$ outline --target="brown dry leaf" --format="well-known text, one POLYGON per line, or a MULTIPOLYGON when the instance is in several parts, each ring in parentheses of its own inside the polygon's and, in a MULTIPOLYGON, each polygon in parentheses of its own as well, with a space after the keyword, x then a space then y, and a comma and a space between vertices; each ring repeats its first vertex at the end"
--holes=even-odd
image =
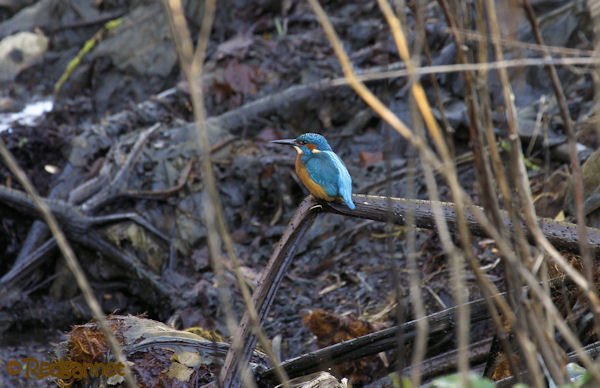
MULTIPOLYGON (((321 309, 316 309, 303 314, 302 321, 317 338, 317 343, 320 348, 359 337, 374 332, 380 328, 379 326, 359 319, 352 316, 342 316, 332 313, 327 312, 321 309)), ((349 377, 351 384, 361 384, 371 382, 376 376, 378 371, 380 374, 385 373, 385 368, 381 360, 378 356, 365 357, 355 362, 348 362, 340 364, 333 368, 334 374, 339 377, 349 377)))
POLYGON ((233 91, 246 95, 255 95, 257 91, 256 83, 260 80, 260 73, 259 69, 233 60, 229 62, 224 72, 224 79, 228 85, 233 91))
POLYGON ((554 218, 562 211, 566 193, 568 188, 570 176, 565 165, 555 171, 549 176, 541 180, 532 180, 532 193, 534 197, 534 204, 537 214, 542 217, 554 218))
POLYGON ((226 83, 215 81, 213 84, 213 95, 215 99, 216 102, 220 104, 221 103, 227 99, 233 92, 233 91, 230 85, 226 83))
POLYGON ((364 151, 360 151, 359 156, 360 164, 364 167, 368 167, 376 163, 381 161, 383 158, 382 152, 381 151, 373 152, 364 151))
POLYGON ((302 318, 304 324, 317 338, 317 344, 321 347, 323 347, 362 336, 370 333, 376 331, 373 325, 369 322, 360 320, 352 316, 340 316, 321 309, 315 309, 305 314, 302 318))
POLYGON ((512 376, 509 366, 508 361, 504 353, 498 353, 497 357, 493 371, 490 376, 492 380, 497 381, 512 376))
POLYGON ((103 356, 108 350, 108 346, 104 340, 104 336, 100 331, 88 324, 86 325, 77 325, 73 327, 70 333, 69 352, 69 359, 92 363, 101 361, 103 356))

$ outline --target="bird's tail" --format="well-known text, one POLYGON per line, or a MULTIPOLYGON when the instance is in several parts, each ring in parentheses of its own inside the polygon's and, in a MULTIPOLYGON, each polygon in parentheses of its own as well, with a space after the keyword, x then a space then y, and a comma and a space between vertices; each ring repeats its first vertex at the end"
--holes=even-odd
POLYGON ((340 195, 343 200, 348 207, 349 208, 352 210, 354 210, 356 206, 355 205, 352 199, 352 197, 351 192, 345 191, 340 192, 340 195))

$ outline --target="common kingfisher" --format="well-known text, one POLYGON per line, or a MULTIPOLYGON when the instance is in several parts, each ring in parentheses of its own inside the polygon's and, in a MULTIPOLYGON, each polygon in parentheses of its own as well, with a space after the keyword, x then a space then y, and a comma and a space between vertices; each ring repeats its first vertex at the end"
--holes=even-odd
POLYGON ((352 200, 352 181, 347 169, 340 157, 335 154, 325 138, 321 135, 314 133, 305 133, 294 139, 276 140, 271 142, 274 143, 293 146, 297 152, 295 167, 296 172, 302 182, 313 196, 328 201, 333 201, 340 198, 350 209, 355 209, 355 205, 352 200))

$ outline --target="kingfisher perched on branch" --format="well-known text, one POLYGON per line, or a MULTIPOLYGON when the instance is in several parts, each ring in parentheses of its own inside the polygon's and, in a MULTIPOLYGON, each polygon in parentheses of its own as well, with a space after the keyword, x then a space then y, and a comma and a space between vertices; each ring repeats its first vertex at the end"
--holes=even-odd
POLYGON ((293 146, 297 152, 295 167, 296 172, 302 182, 312 195, 320 199, 328 201, 332 201, 340 199, 351 209, 355 209, 355 205, 352 200, 352 181, 347 169, 340 157, 335 154, 325 138, 321 135, 314 133, 305 133, 294 139, 276 140, 271 142, 274 143, 293 146))

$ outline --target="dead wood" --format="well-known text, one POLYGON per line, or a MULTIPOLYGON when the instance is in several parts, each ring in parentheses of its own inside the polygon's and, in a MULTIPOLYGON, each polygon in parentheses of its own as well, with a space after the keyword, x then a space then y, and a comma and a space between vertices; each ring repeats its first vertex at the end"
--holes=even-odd
POLYGON ((13 292, 9 291, 10 294, 6 294, 4 290, 0 290, 3 297, 2 303, 5 298, 12 299, 18 298, 21 302, 28 301, 12 308, 0 311, 0 333, 11 327, 17 326, 22 327, 33 327, 38 328, 41 332, 49 327, 68 327, 73 324, 73 317, 86 321, 94 318, 82 297, 78 297, 59 301, 54 301, 50 298, 46 298, 39 300, 31 300, 23 296, 22 292, 14 292, 16 295, 11 295, 13 292), (52 315, 48 314, 48 310, 52 311, 52 315))
MULTIPOLYGON (((424 360, 419 366, 422 374, 422 380, 427 381, 439 376, 453 373, 457 369, 458 359, 458 350, 452 350, 424 360)), ((483 364, 488 357, 492 338, 487 338, 470 344, 468 352, 469 356, 469 362, 472 367, 474 373, 478 373, 478 370, 483 369, 483 364)), ((403 375, 409 376, 411 372, 411 367, 409 366, 403 369, 403 375)))
MULTIPOLYGON (((125 353, 138 383, 144 386, 171 386, 175 385, 196 386, 211 381, 229 348, 229 344, 225 343, 214 333, 177 330, 161 322, 137 316, 110 315, 107 318, 125 353)), ((74 326, 66 336, 66 340, 57 346, 56 352, 59 360, 66 360, 84 363, 107 362, 109 351, 105 339, 94 321, 86 324, 74 326)), ((250 360, 255 368, 266 364, 265 354, 254 351, 250 360)), ((93 385, 99 381, 91 376, 86 385, 93 385)))
MULTIPOLYGON (((85 182, 88 168, 97 157, 98 153, 109 145, 117 143, 119 138, 128 133, 132 126, 142 127, 164 121, 170 114, 168 107, 181 97, 184 86, 177 88, 170 88, 137 105, 132 109, 128 109, 108 117, 100 124, 90 126, 72 142, 72 148, 66 164, 56 179, 56 183, 48 194, 48 199, 62 199, 77 204, 83 200, 70 193, 92 186, 97 190, 106 182, 101 179, 85 182)), ((224 131, 229 131, 248 125, 255 119, 266 115, 271 112, 282 111, 324 93, 340 87, 347 88, 347 83, 342 79, 325 79, 308 84, 295 85, 252 101, 220 115, 208 118, 206 123, 207 127, 219 128, 224 131)), ((44 223, 35 222, 30 230, 15 262, 15 267, 20 266, 49 235, 44 223)), ((401 64, 392 64, 384 67, 374 67, 363 72, 367 74, 376 74, 383 70, 397 69, 401 64)), ((203 78, 207 80, 215 75, 207 74, 203 78)), ((85 195, 93 195, 93 190, 85 195)), ((190 123, 191 128, 196 124, 190 123)))
MULTIPOLYGON (((155 274, 150 270, 135 257, 119 249, 107 240, 100 232, 95 229, 97 225, 109 222, 126 219, 136 222, 140 222, 139 218, 131 214, 125 214, 118 217, 111 216, 108 220, 104 217, 91 217, 81 213, 74 207, 67 203, 56 200, 47 200, 48 206, 65 232, 68 238, 86 248, 103 254, 147 284, 157 293, 159 300, 175 303, 177 299, 176 294, 166 283, 161 281, 159 276, 155 274)), ((40 218, 40 213, 30 197, 23 192, 5 187, 0 185, 0 202, 29 217, 40 218)), ((0 286, 4 289, 9 285, 14 283, 15 274, 9 272, 0 282, 0 286)), ((19 270, 30 270, 34 267, 30 264, 19 268, 19 270)), ((42 260, 36 257, 35 263, 39 265, 42 260)), ((49 247, 44 244, 43 248, 44 254, 49 247)))
MULTIPOLYGON (((379 196, 365 195, 353 195, 357 208, 352 210, 336 203, 325 203, 323 211, 350 216, 384 222, 390 220, 399 225, 406 225, 406 216, 410 210, 415 212, 415 228, 434 229, 435 225, 430 201, 393 198, 388 203, 388 198, 379 196)), ((559 250, 579 254, 579 237, 577 225, 571 223, 555 221, 547 218, 538 218, 539 225, 545 237, 559 250)), ((473 210, 484 211, 481 207, 474 206, 466 209, 465 217, 470 230, 475 236, 484 237, 489 237, 474 217, 473 210)), ((600 257, 600 230, 594 228, 586 227, 587 242, 591 250, 596 257, 600 257)), ((453 203, 441 203, 444 211, 444 218, 447 222, 451 232, 457 232, 455 207, 453 203)), ((512 226, 506 213, 501 211, 501 218, 510 231, 512 226)))
MULTIPOLYGON (((600 341, 598 341, 582 347, 584 348, 582 349, 594 359, 597 359, 600 354, 600 341)), ((516 377, 512 376, 495 382, 495 386, 498 388, 506 388, 513 387, 517 382, 516 377)), ((577 363, 578 359, 576 352, 571 352, 567 354, 568 362, 572 362, 577 363)), ((522 376, 524 377, 528 375, 528 371, 527 373, 526 370, 522 376)))
MULTIPOLYGON (((317 215, 317 211, 321 208, 310 195, 301 203, 277 245, 262 275, 258 286, 253 295, 253 301, 257 311, 258 324, 262 324, 267 315, 277 290, 289 265, 292 261, 298 245, 313 222, 317 215)), ((232 342, 232 347, 228 353, 221 372, 221 377, 224 387, 239 383, 237 370, 241 362, 246 362, 255 347, 256 339, 252 332, 252 326, 247 312, 241 322, 239 330, 232 342)))
MULTIPOLYGON (((128 133, 132 125, 143 126, 153 123, 160 122, 170 114, 167 107, 182 96, 179 88, 171 88, 137 105, 134 109, 122 111, 109 117, 101 124, 91 126, 72 142, 72 149, 66 164, 56 180, 56 184, 48 195, 48 199, 68 200, 71 204, 80 204, 89 198, 91 203, 82 205, 84 210, 92 210, 120 197, 163 197, 170 194, 169 190, 159 193, 140 192, 127 190, 114 190, 109 193, 105 186, 111 181, 119 183, 117 177, 113 178, 101 175, 85 182, 87 170, 102 149, 118 143, 119 139, 128 133), (104 188, 105 192, 97 193, 104 188)), ((303 85, 295 85, 284 90, 258 99, 221 115, 209 118, 206 125, 226 132, 247 125, 255 118, 265 114, 292 106, 333 88, 346 85, 334 80, 325 80, 303 85)), ((32 269, 55 251, 54 246, 47 243, 48 231, 44 223, 36 221, 32 226, 10 272, 10 277, 15 277, 23 267, 32 269), (42 251, 35 251, 41 247, 42 251)), ((141 132, 140 141, 148 137, 141 132)), ((123 176, 127 168, 120 171, 123 176)), ((193 128, 193 123, 188 125, 193 128)))
MULTIPOLYGON (((412 200, 393 198, 390 203, 386 197, 354 195, 357 207, 354 211, 334 203, 319 204, 309 197, 302 203, 273 254, 254 297, 261 322, 266 316, 281 280, 294 255, 295 248, 316 216, 318 207, 327 212, 385 222, 390 219, 395 223, 404 225, 408 211, 415 211, 415 227, 431 229, 435 227, 430 201, 412 200)), ((145 268, 135 258, 122 253, 95 231, 94 227, 100 221, 96 218, 84 215, 65 202, 48 200, 48 204, 69 237, 74 241, 88 248, 102 252, 121 266, 127 268, 138 275, 164 298, 173 299, 172 290, 160 282, 160 277, 145 268)), ((544 233, 554 245, 563 250, 577 252, 579 247, 576 225, 557 222, 547 219, 539 219, 540 224, 544 233)), ((231 375, 237 364, 251 353, 256 343, 250 333, 250 328, 247 315, 242 321, 239 334, 234 340, 234 349, 242 349, 239 353, 229 352, 223 369, 223 376, 231 375), (248 339, 240 346, 242 338, 248 339)), ((29 197, 21 192, 0 186, 0 201, 14 209, 32 217, 38 217, 38 212, 29 197)), ((456 229, 455 222, 456 216, 453 203, 443 203, 444 215, 452 231, 456 229)), ((588 243, 594 253, 598 254, 600 247, 600 235, 596 229, 588 228, 588 243)), ((484 232, 468 209, 466 217, 473 235, 485 236, 484 232)), ((508 226, 510 226, 507 216, 503 215, 508 226)))
MULTIPOLYGON (((56 183, 48 194, 48 199, 57 199, 66 200, 73 191, 85 182, 88 167, 92 165, 99 152, 108 145, 116 143, 118 138, 126 134, 133 124, 141 126, 162 121, 169 113, 165 106, 176 98, 175 89, 170 89, 153 98, 138 104, 135 109, 123 111, 108 117, 102 124, 92 126, 73 140, 71 151, 66 164, 56 179, 56 183)), ((23 263, 34 250, 48 238, 48 230, 43 222, 37 221, 32 226, 13 266, 17 267, 23 263)))
MULTIPOLYGON (((282 366, 290 378, 328 369, 343 362, 353 361, 382 352, 397 349, 398 345, 397 331, 402 331, 405 345, 410 345, 416 334, 418 320, 413 320, 408 322, 323 348, 283 362, 282 366)), ((456 329, 456 313, 457 307, 453 306, 421 318, 427 320, 429 325, 429 351, 441 347, 440 338, 456 329)), ((450 373, 456 366, 457 350, 448 351, 422 362, 423 377, 430 378, 446 373, 450 373)), ((479 299, 468 303, 470 314, 470 324, 491 321, 486 299, 479 299)), ((493 336, 484 340, 471 344, 469 351, 471 364, 482 363, 489 357, 490 347, 493 341, 493 336)), ((575 293, 576 286, 562 277, 558 277, 550 281, 551 294, 555 295, 557 290, 569 293, 575 293)), ((261 382, 276 383, 273 370, 269 369, 256 376, 261 382)), ((410 367, 406 367, 404 372, 409 372, 410 367)), ((573 315, 572 320, 579 319, 573 315)), ((507 293, 502 293, 501 296, 505 297, 507 293)))
MULTIPOLYGON (((410 343, 416 334, 417 321, 413 320, 398 326, 395 326, 340 343, 323 348, 283 362, 282 366, 290 378, 304 375, 329 368, 339 363, 356 360, 363 357, 394 349, 398 346, 397 331, 402 330, 406 344, 410 343)), ((455 329, 455 322, 456 306, 430 315, 426 317, 429 323, 430 334, 433 335, 433 340, 438 339, 437 345, 439 345, 439 336, 435 334, 448 333, 455 329)), ((482 300, 469 302, 471 314, 470 322, 474 323, 489 319, 486 302, 482 300)), ((275 384, 273 370, 270 369, 258 375, 259 381, 269 384, 275 384)))
MULTIPOLYGON (((332 213, 384 222, 392 222, 399 225, 405 225, 408 212, 414 212, 415 228, 435 229, 434 215, 430 201, 354 194, 353 198, 357 209, 351 210, 341 204, 324 202, 320 202, 323 211, 332 213)), ((311 222, 317 214, 310 211, 317 202, 309 197, 304 200, 289 224, 261 277, 260 285, 255 292, 253 298, 256 307, 259 312, 260 324, 268 312, 272 301, 287 267, 293 258, 297 242, 303 237, 307 225, 305 219, 310 217, 311 222)), ((239 386, 240 382, 236 375, 238 364, 248 357, 256 344, 248 323, 248 313, 243 317, 240 329, 234 339, 234 345, 228 354, 221 375, 221 382, 228 386, 239 386)), ((538 220, 541 230, 551 243, 560 250, 577 253, 580 249, 577 225, 540 218, 538 220)), ((465 219, 472 234, 482 237, 489 237, 473 215, 473 210, 484 211, 479 207, 466 207, 465 219)), ((442 203, 443 215, 451 232, 457 232, 455 205, 451 203, 442 203)), ((593 228, 586 228, 589 248, 596 255, 600 255, 600 231, 593 228)), ((506 212, 501 212, 501 217, 507 228, 511 231, 511 223, 506 212)))

